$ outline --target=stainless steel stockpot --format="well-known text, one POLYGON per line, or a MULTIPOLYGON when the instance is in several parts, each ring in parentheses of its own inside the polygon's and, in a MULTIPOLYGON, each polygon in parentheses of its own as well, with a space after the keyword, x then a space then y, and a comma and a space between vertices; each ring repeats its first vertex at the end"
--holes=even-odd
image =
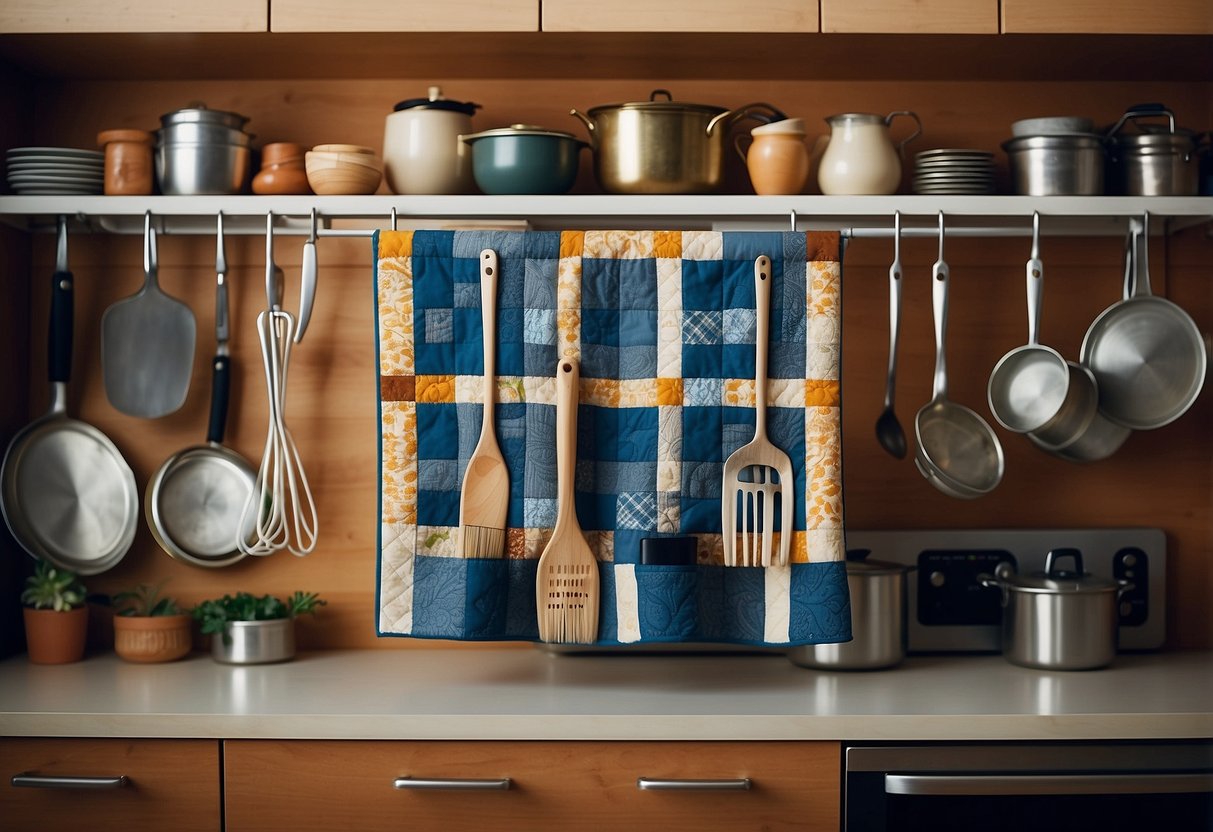
POLYGON ((807 645, 789 649, 787 655, 793 663, 804 667, 838 670, 873 670, 894 667, 905 658, 907 634, 907 573, 915 567, 895 563, 865 559, 869 550, 853 550, 847 553, 847 578, 851 604, 852 638, 850 642, 835 644, 807 645))
POLYGON ((1127 111, 1108 133, 1109 173, 1111 189, 1114 193, 1141 196, 1196 196, 1199 189, 1199 170, 1198 141, 1193 131, 1176 128, 1174 113, 1161 105, 1138 105, 1127 111), (1127 123, 1150 117, 1166 117, 1169 130, 1161 132, 1139 125, 1141 133, 1126 133, 1121 131, 1127 123))
POLYGON ((157 133, 154 161, 160 192, 166 195, 215 195, 238 194, 246 189, 252 173, 252 135, 242 129, 249 119, 237 113, 208 109, 200 104, 161 115, 161 128, 157 133))
POLYGON ((723 180, 726 139, 734 123, 747 116, 765 122, 782 120, 787 117, 769 104, 755 103, 733 110, 721 107, 674 101, 668 89, 652 91, 649 101, 593 107, 586 115, 575 109, 569 111, 587 126, 594 155, 594 170, 600 185, 609 192, 635 194, 678 194, 709 193, 717 190, 723 180))
POLYGON ((1104 191, 1105 156, 1103 143, 1099 136, 1091 134, 1073 134, 1069 135, 1047 135, 1018 137, 1002 144, 1009 158, 1014 187, 1016 194, 1038 196, 1075 195, 1102 195, 1104 191))
POLYGON ((1045 571, 1018 576, 1009 562, 999 563, 994 576, 984 575, 979 578, 983 586, 1000 588, 1002 595, 1002 653, 1007 660, 1021 666, 1052 670, 1081 670, 1101 668, 1111 663, 1116 653, 1118 637, 1118 604, 1120 595, 1132 587, 1132 583, 1097 577, 1084 572, 1081 554, 1077 549, 1057 549, 1047 553, 1045 571), (1059 563, 1066 558, 1072 559, 1073 570, 1064 570, 1059 563))

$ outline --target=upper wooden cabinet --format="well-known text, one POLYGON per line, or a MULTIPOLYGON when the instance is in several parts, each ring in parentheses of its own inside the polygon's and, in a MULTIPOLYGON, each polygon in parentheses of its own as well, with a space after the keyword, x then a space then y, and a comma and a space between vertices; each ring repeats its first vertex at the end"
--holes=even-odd
POLYGON ((952 34, 995 34, 999 32, 998 0, 866 0, 821 0, 821 31, 828 33, 952 34))
POLYGON ((147 33, 192 32, 198 33, 266 31, 268 22, 266 0, 207 0, 201 3, 184 0, 127 0, 117 3, 98 2, 94 0, 4 0, 0 5, 0 33, 147 33))
POLYGON ((614 0, 610 3, 599 0, 545 0, 542 4, 542 30, 556 32, 818 32, 818 3, 814 0, 752 0, 746 3, 735 0, 614 0))
POLYGON ((1134 0, 1002 0, 1002 31, 1006 33, 1147 34, 1213 34, 1213 0, 1160 0, 1147 4, 1134 0))
POLYGON ((405 32, 414 31, 489 32, 535 32, 539 26, 539 0, 389 0, 352 0, 334 3, 330 0, 270 0, 270 30, 276 32, 405 32))

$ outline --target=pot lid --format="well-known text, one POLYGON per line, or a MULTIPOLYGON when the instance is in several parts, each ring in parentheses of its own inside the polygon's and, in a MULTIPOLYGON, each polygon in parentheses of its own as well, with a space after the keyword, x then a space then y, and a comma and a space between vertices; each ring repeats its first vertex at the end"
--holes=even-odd
POLYGON ((854 549, 846 551, 846 570, 848 575, 880 575, 899 574, 911 571, 916 567, 898 563, 867 558, 871 550, 863 549, 854 549))
POLYGON ((804 120, 799 118, 787 118, 751 129, 751 136, 776 135, 789 135, 802 136, 806 135, 804 120))
POLYGON ((555 130, 550 130, 541 126, 521 124, 513 124, 506 127, 496 128, 469 135, 459 136, 462 141, 469 142, 483 138, 507 136, 539 136, 573 140, 580 142, 574 134, 555 130))
POLYGON ((653 112, 696 112, 712 116, 727 112, 728 108, 716 106, 674 101, 671 92, 665 89, 657 89, 652 91, 649 101, 639 102, 630 102, 619 104, 602 105, 590 109, 587 114, 592 117, 597 113, 616 110, 637 110, 653 112), (665 100, 658 100, 658 96, 665 96, 665 100))
POLYGON ((1054 150, 1087 149, 1103 147, 1103 137, 1098 134, 1077 133, 1063 134, 1055 134, 1024 136, 1012 138, 1002 143, 1001 147, 1009 152, 1021 149, 1037 149, 1054 150))
POLYGON ((995 571, 996 576, 1012 589, 1028 592, 1046 594, 1082 594, 1115 592, 1121 587, 1116 581, 1099 577, 1083 571, 1081 553, 1076 549, 1058 549, 1049 552, 1046 557, 1046 570, 1018 576, 1008 561, 1001 562, 995 571), (1059 562, 1064 558, 1073 559, 1073 569, 1064 569, 1059 562))
POLYGON ((442 97, 441 88, 436 86, 430 86, 427 91, 427 97, 407 99, 399 102, 392 108, 396 112, 412 109, 420 109, 456 112, 471 116, 481 105, 470 102, 462 102, 442 97))
POLYGON ((162 126, 167 127, 177 124, 197 123, 219 125, 240 131, 250 119, 238 113, 208 109, 204 104, 195 102, 184 108, 160 116, 162 126))
POLYGON ((1184 152, 1192 150, 1197 142, 1195 132, 1178 130, 1174 133, 1118 134, 1112 140, 1116 145, 1128 149, 1147 151, 1166 152, 1179 151, 1184 152))

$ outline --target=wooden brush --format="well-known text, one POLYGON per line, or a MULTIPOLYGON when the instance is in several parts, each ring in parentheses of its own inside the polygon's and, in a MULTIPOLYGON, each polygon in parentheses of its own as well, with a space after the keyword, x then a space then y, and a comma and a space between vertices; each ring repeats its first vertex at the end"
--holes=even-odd
POLYGON ((579 367, 575 359, 562 359, 557 366, 556 435, 558 494, 558 514, 554 530, 539 559, 536 583, 536 603, 540 638, 545 642, 587 644, 594 642, 598 633, 599 588, 598 564, 585 539, 577 519, 574 498, 579 367))
POLYGON ((458 550, 463 558, 501 558, 505 548, 505 529, 509 497, 509 473, 495 434, 494 411, 496 385, 495 368, 496 338, 496 303, 498 279, 498 261, 495 251, 487 249, 481 252, 480 260, 483 342, 483 407, 482 428, 478 442, 467 465, 461 492, 458 550))

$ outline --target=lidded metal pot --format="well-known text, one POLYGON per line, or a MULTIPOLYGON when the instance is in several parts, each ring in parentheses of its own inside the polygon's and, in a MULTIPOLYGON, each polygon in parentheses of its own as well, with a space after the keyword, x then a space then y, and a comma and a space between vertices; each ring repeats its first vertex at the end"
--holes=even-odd
POLYGON ((978 576, 981 585, 1000 589, 1002 594, 1002 653, 1007 660, 1021 666, 1051 670, 1081 670, 1101 668, 1111 663, 1117 651, 1119 599, 1123 593, 1133 588, 1133 583, 1098 577, 1084 572, 1081 553, 1078 549, 1064 548, 1047 552, 1045 571, 1018 576, 1009 562, 1000 562, 993 575, 978 576), (1063 569, 1061 563, 1066 558, 1072 560, 1072 569, 1063 569))
POLYGON ((252 173, 252 135, 243 129, 249 119, 237 113, 208 109, 204 104, 194 104, 161 116, 161 128, 157 131, 154 162, 161 193, 168 195, 238 194, 245 190, 252 173))
POLYGON ((846 568, 851 610, 853 640, 843 643, 798 646, 787 651, 788 659, 799 666, 830 670, 874 670, 894 667, 902 662, 906 654, 907 634, 907 574, 916 567, 896 563, 867 559, 869 549, 856 549, 847 551, 846 568))
POLYGON ((1115 193, 1142 196, 1196 196, 1199 189, 1199 141, 1194 131, 1177 128, 1174 113, 1161 104, 1143 104, 1128 110, 1108 132, 1109 178, 1115 193), (1153 126, 1138 123, 1139 119, 1166 118, 1168 129, 1164 131, 1153 126), (1136 124, 1139 132, 1131 133, 1123 131, 1128 123, 1136 124))

